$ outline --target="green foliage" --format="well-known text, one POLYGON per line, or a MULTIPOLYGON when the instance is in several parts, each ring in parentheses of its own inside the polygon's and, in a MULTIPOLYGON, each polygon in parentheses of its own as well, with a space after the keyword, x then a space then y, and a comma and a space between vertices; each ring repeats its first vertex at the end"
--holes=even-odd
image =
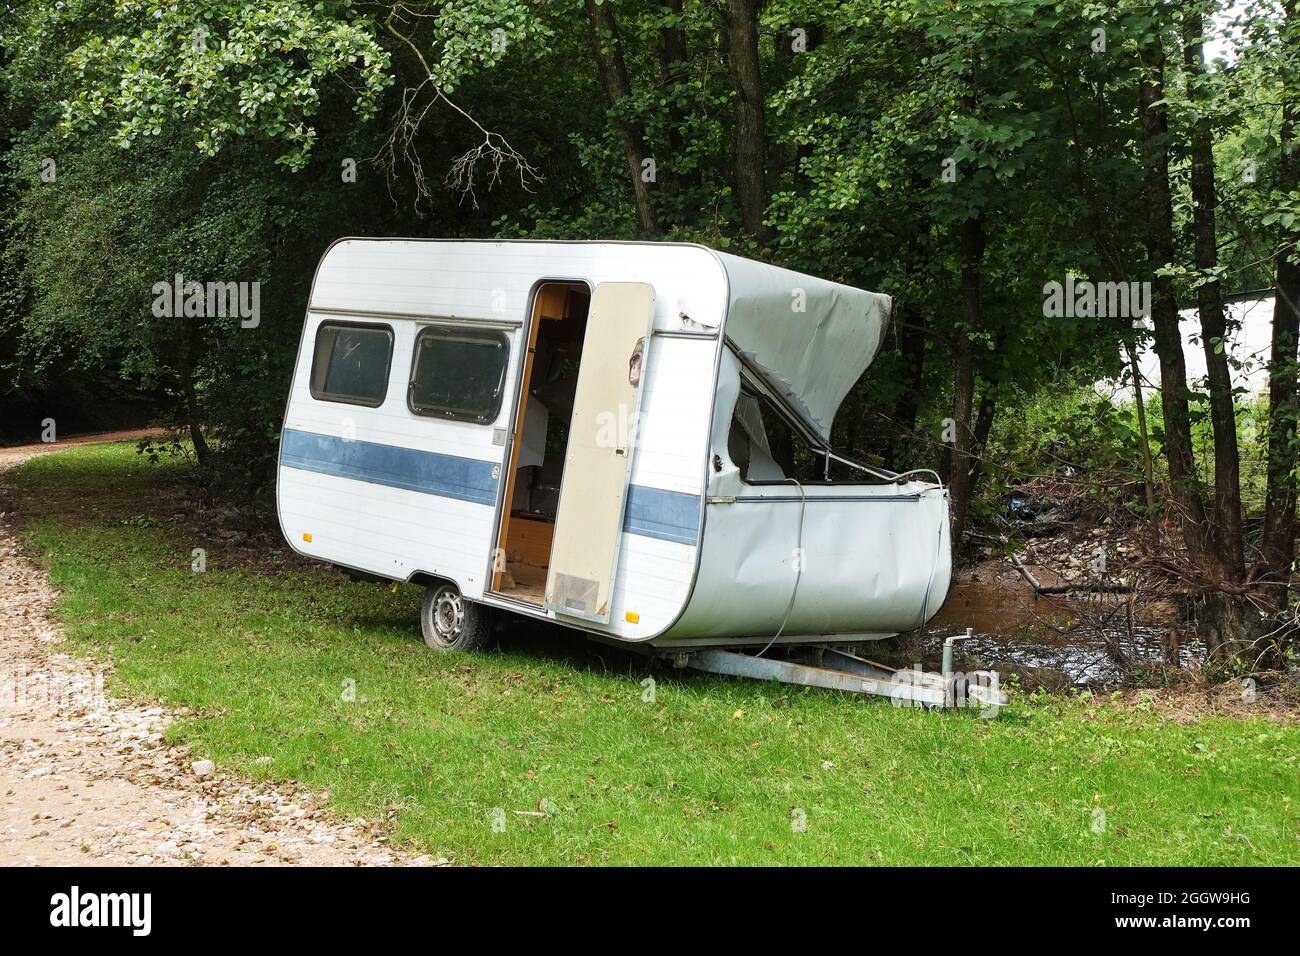
POLYGON ((386 72, 390 55, 377 44, 371 24, 348 1, 307 3, 296 0, 275 0, 257 5, 211 0, 157 8, 143 3, 97 3, 91 1, 46 9, 49 20, 41 29, 55 35, 83 18, 107 19, 108 35, 92 33, 68 53, 65 66, 73 78, 72 90, 62 104, 64 129, 81 133, 109 122, 115 143, 125 148, 176 126, 188 130, 200 152, 211 157, 233 138, 257 134, 290 147, 275 160, 296 170, 304 167, 317 135, 312 120, 321 110, 321 86, 335 80, 347 83, 355 93, 355 112, 362 121, 376 115, 382 90, 393 80, 386 72))
MULTIPOLYGON (((1005 417, 990 443, 989 455, 1006 466, 1013 475, 1055 474, 1070 473, 1096 476, 1100 480, 1136 480, 1142 476, 1136 416, 1131 405, 1118 405, 1089 388, 1070 392, 1044 394, 1035 398, 1019 395, 1014 402, 1018 414, 1005 417)), ((1148 413, 1158 412, 1158 401, 1148 406, 1148 413)))

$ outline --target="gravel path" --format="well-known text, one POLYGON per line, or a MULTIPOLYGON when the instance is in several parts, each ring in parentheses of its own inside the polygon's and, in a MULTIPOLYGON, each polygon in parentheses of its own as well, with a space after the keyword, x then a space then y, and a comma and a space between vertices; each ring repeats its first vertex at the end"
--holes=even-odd
MULTIPOLYGON (((102 695, 106 670, 98 663, 64 653, 63 637, 49 616, 57 595, 39 569, 18 552, 10 517, 0 512, 0 865, 423 865, 435 862, 387 847, 379 827, 360 820, 344 823, 320 807, 322 797, 287 787, 248 783, 191 757, 184 748, 164 743, 164 727, 179 714, 102 695)), ((122 432, 48 445, 0 448, 0 472, 28 458, 79 443, 137 438, 144 432, 122 432)))

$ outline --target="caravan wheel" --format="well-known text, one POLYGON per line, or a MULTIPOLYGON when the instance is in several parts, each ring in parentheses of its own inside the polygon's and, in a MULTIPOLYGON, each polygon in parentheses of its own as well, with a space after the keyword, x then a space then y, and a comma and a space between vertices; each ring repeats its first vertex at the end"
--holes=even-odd
POLYGON ((491 631, 490 609, 483 605, 466 600, 453 585, 442 583, 429 585, 426 589, 422 607, 421 624, 425 643, 433 650, 475 650, 486 646, 489 642, 491 631))

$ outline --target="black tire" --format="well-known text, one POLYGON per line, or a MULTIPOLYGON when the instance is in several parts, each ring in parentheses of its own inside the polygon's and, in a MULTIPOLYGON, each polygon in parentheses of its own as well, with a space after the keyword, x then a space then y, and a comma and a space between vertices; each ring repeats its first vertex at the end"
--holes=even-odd
POLYGON ((435 583, 426 588, 421 611, 421 627, 424 640, 427 646, 436 651, 459 650, 480 650, 490 645, 492 630, 491 608, 463 598, 456 586, 445 583, 435 583))

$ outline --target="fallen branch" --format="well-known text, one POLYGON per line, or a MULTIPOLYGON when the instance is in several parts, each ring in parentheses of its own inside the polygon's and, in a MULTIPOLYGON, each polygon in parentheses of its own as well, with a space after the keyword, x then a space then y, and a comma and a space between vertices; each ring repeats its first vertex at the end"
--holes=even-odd
POLYGON ((1025 566, 1013 550, 1009 555, 1009 560, 1030 585, 1036 594, 1045 595, 1076 593, 1133 593, 1136 589, 1130 585, 1090 581, 1074 582, 1058 585, 1042 585, 1025 566))

